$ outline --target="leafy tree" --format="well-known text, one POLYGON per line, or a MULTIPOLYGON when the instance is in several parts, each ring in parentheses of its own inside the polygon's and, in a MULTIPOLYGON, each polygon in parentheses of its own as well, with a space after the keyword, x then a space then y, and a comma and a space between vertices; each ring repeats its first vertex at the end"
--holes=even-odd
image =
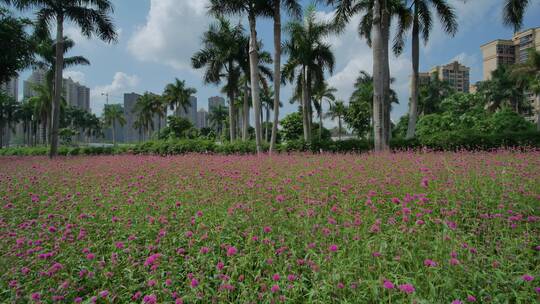
MULTIPOLYGON (((540 94, 540 52, 530 48, 526 63, 521 64, 513 65, 511 73, 513 77, 517 78, 519 83, 523 84, 523 85, 530 93, 535 94, 537 98, 540 94)), ((537 126, 537 130, 540 131, 540 104, 537 104, 536 114, 537 126)))
POLYGON ((123 126, 126 124, 126 120, 124 116, 124 110, 120 104, 112 104, 110 105, 105 105, 103 116, 103 122, 106 127, 111 127, 112 133, 113 145, 116 145, 116 127, 118 123, 121 126, 123 126))
POLYGON ((413 19, 412 24, 412 67, 411 96, 409 106, 409 120, 406 138, 414 137, 418 112, 419 82, 418 84, 419 66, 420 33, 425 44, 428 41, 432 27, 432 14, 431 7, 434 7, 443 27, 444 32, 453 36, 457 31, 458 25, 456 16, 453 7, 449 4, 447 0, 410 0, 410 5, 413 19))
POLYGON ((113 23, 108 15, 114 11, 110 0, 0 0, 9 4, 13 4, 20 9, 36 9, 37 23, 39 27, 44 29, 55 20, 56 24, 56 39, 55 85, 52 112, 52 124, 50 158, 57 156, 58 142, 58 137, 60 117, 60 109, 64 61, 63 54, 64 56, 64 24, 67 20, 80 27, 83 34, 89 37, 93 34, 106 41, 115 41, 117 36, 113 23))
POLYGON ((503 107, 511 107, 518 113, 524 113, 530 111, 530 105, 525 98, 524 91, 526 87, 525 83, 517 81, 515 77, 512 76, 510 68, 503 65, 493 71, 491 79, 481 82, 478 87, 478 92, 483 95, 487 103, 486 108, 493 112, 503 107))
POLYGON ((331 28, 329 23, 317 21, 315 13, 315 6, 310 5, 306 10, 303 22, 297 21, 292 21, 287 25, 287 29, 290 39, 284 43, 283 52, 289 56, 288 60, 283 68, 283 76, 286 81, 296 83, 296 96, 302 96, 301 100, 303 120, 304 141, 311 141, 312 110, 311 103, 314 84, 320 85, 324 80, 324 74, 327 69, 332 74, 334 67, 335 59, 330 45, 323 40, 331 33, 331 28))
POLYGON ((437 73, 434 73, 428 83, 420 86, 419 91, 419 115, 426 115, 436 113, 440 111, 439 107, 442 101, 446 98, 454 93, 453 89, 447 81, 440 80, 437 73))
POLYGON ((522 27, 524 14, 531 1, 529 0, 505 0, 503 8, 503 21, 505 25, 513 27, 514 31, 516 32, 522 27))
POLYGON ((0 7, 0 49, 2 50, 0 53, 0 83, 4 83, 17 76, 18 72, 28 67, 33 62, 33 58, 34 45, 31 38, 26 31, 26 29, 31 23, 28 19, 16 18, 6 9, 0 7))
POLYGON ((288 13, 296 17, 301 16, 301 6, 297 0, 272 0, 274 28, 274 100, 273 105, 274 117, 272 125, 272 131, 270 143, 269 153, 272 153, 275 148, 276 140, 277 142, 278 131, 280 100, 281 72, 281 55, 282 51, 281 44, 282 44, 281 37, 281 6, 283 5, 288 13))
POLYGON ((5 135, 9 129, 13 130, 14 126, 17 121, 17 116, 16 114, 20 106, 18 102, 13 98, 5 93, 4 91, 0 90, 0 148, 2 148, 4 143, 4 133, 5 135))
POLYGON ((176 139, 179 138, 184 138, 188 136, 188 131, 193 128, 192 123, 188 120, 182 117, 174 116, 168 116, 167 118, 168 124, 166 128, 159 135, 161 139, 172 138, 176 139))
POLYGON ((215 129, 217 134, 222 134, 227 117, 227 108, 221 105, 218 105, 218 106, 211 108, 208 116, 208 120, 211 127, 215 129))
POLYGON ((284 118, 280 122, 282 129, 283 139, 287 141, 290 140, 296 140, 302 138, 303 134, 303 115, 299 112, 296 112, 289 114, 284 118))
MULTIPOLYGON (((264 0, 210 0, 209 10, 212 14, 217 16, 222 15, 247 15, 250 32, 250 46, 249 50, 250 70, 251 95, 255 113, 259 113, 261 105, 260 99, 259 74, 257 70, 259 62, 259 57, 258 41, 256 27, 256 17, 263 16, 269 17, 273 15, 271 2, 264 0)), ((255 126, 257 153, 262 152, 262 134, 260 116, 255 114, 255 126)), ((231 119, 231 133, 234 128, 233 122, 231 119)), ((231 97, 231 102, 235 99, 231 97)), ((232 135, 230 139, 235 139, 232 135)))
POLYGON ((133 111, 136 115, 136 123, 134 123, 134 127, 138 128, 143 136, 146 132, 147 138, 150 138, 150 131, 154 129, 154 124, 153 119, 156 112, 156 95, 148 92, 145 92, 142 96, 138 98, 134 106, 133 111))
MULTIPOLYGON (((315 108, 319 117, 319 126, 323 129, 323 119, 324 115, 323 110, 323 105, 325 101, 328 103, 329 107, 331 107, 336 98, 334 94, 337 92, 337 89, 329 86, 327 82, 323 82, 315 87, 313 94, 313 100, 315 108)), ((322 132, 319 132, 319 139, 322 139, 322 132)))
POLYGON ((347 114, 348 108, 344 103, 343 101, 338 100, 332 105, 327 113, 327 116, 331 118, 333 121, 336 117, 338 120, 338 136, 341 141, 342 127, 342 120, 345 116, 347 114))
POLYGON ((193 95, 197 93, 196 89, 191 87, 187 87, 184 80, 180 81, 176 77, 175 82, 171 83, 166 86, 162 95, 165 103, 167 103, 171 110, 177 110, 181 108, 187 113, 189 108, 191 105, 190 99, 193 95))

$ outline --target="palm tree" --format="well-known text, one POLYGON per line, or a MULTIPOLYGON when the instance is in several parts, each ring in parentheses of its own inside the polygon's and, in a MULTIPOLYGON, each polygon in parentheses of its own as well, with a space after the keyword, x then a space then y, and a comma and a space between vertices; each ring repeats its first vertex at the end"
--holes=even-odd
POLYGON ((220 105, 217 106, 212 108, 208 116, 209 124, 216 129, 216 133, 219 134, 224 131, 223 125, 227 118, 227 110, 224 106, 220 105))
POLYGON ((290 22, 287 26, 287 31, 291 39, 285 42, 283 50, 289 57, 283 69, 283 73, 284 79, 290 82, 296 81, 297 87, 296 91, 301 92, 302 98, 302 110, 303 120, 304 140, 311 141, 312 110, 311 105, 313 84, 319 84, 323 82, 325 69, 332 73, 334 68, 335 59, 329 44, 324 42, 324 38, 330 34, 331 30, 330 24, 325 22, 317 22, 315 14, 315 6, 310 5, 306 10, 303 22, 295 21, 290 22), (301 90, 297 89, 300 84, 301 90))
POLYGON ((33 109, 34 115, 41 124, 42 128, 42 142, 45 146, 47 143, 47 131, 50 126, 51 112, 53 97, 54 94, 52 84, 47 81, 43 84, 37 84, 32 86, 32 88, 36 94, 32 97, 28 99, 28 102, 33 105, 33 109))
POLYGON ((152 117, 153 120, 157 114, 158 122, 158 137, 161 130, 161 125, 164 117, 166 116, 167 112, 168 103, 164 100, 162 96, 151 94, 153 98, 152 101, 152 106, 154 115, 152 117))
POLYGON ((301 14, 301 6, 297 0, 273 0, 272 7, 273 5, 274 37, 274 100, 273 105, 274 117, 272 127, 272 133, 270 143, 269 154, 275 149, 279 119, 281 72, 281 19, 281 6, 283 3, 288 13, 298 18, 301 14))
MULTIPOLYGON (((342 128, 342 118, 346 115, 347 111, 347 106, 345 106, 344 102, 340 100, 338 100, 332 105, 326 115, 332 119, 338 118, 338 136, 339 140, 341 140, 342 128)), ((322 132, 322 127, 321 129, 321 134, 322 132)))
MULTIPOLYGON (((256 18, 259 16, 273 16, 272 7, 268 0, 210 0, 209 12, 216 16, 223 15, 247 15, 250 29, 250 42, 249 55, 250 63, 251 95, 255 113, 260 112, 260 98, 259 75, 257 68, 259 63, 258 52, 258 41, 256 29, 256 18)), ((255 123, 256 145, 258 153, 262 152, 262 137, 260 116, 255 114, 255 123)))
POLYGON ((419 91, 419 107, 418 111, 420 115, 426 115, 436 113, 439 111, 441 102, 447 97, 451 95, 454 91, 449 82, 440 80, 437 73, 432 75, 430 80, 427 84, 420 86, 419 91))
POLYGON ((327 82, 323 82, 322 84, 316 87, 313 93, 313 99, 315 107, 319 117, 319 130, 320 128, 319 136, 319 140, 322 139, 323 121, 323 104, 325 100, 328 104, 330 108, 337 97, 333 94, 337 92, 337 89, 329 86, 327 82))
MULTIPOLYGON (((536 95, 537 100, 540 93, 540 52, 530 48, 527 60, 524 64, 518 64, 513 67, 511 72, 513 76, 523 83, 527 90, 536 95)), ((536 113, 537 125, 537 130, 540 131, 540 105, 537 105, 536 113)))
POLYGON ((430 33, 432 27, 432 17, 431 6, 435 7, 438 16, 443 26, 443 30, 449 35, 454 36, 458 28, 457 19, 452 6, 448 4, 448 0, 411 0, 410 7, 412 10, 413 21, 412 22, 412 65, 411 94, 409 106, 409 118, 406 138, 410 138, 414 137, 418 112, 418 91, 419 85, 418 81, 419 69, 419 60, 420 32, 425 45, 429 39, 430 33))
POLYGON ((220 84, 223 77, 226 81, 224 87, 229 99, 229 119, 231 124, 230 133, 230 140, 233 141, 236 137, 235 133, 234 114, 235 114, 234 101, 240 75, 238 64, 236 62, 238 52, 241 47, 239 43, 243 34, 243 28, 240 24, 234 27, 232 27, 229 21, 222 17, 218 16, 216 24, 211 24, 207 32, 204 33, 202 41, 203 48, 191 57, 192 66, 197 69, 205 67, 204 82, 207 83, 220 84))
POLYGON ((55 85, 52 112, 52 126, 50 158, 57 156, 61 98, 64 61, 63 54, 64 56, 64 22, 69 21, 80 27, 83 34, 89 37, 94 33, 101 39, 108 42, 116 40, 117 34, 113 24, 109 16, 113 11, 112 3, 108 0, 0 0, 9 4, 13 3, 18 9, 36 9, 37 22, 41 28, 46 28, 54 19, 56 22, 56 39, 55 85))
POLYGON ((486 107, 489 111, 495 111, 505 106, 511 107, 517 113, 523 113, 530 110, 530 106, 526 101, 524 93, 526 86, 525 82, 517 81, 513 76, 509 68, 505 66, 501 66, 492 72, 490 80, 481 82, 478 89, 478 93, 482 94, 485 98, 487 102, 486 107))
POLYGON ((505 0, 503 8, 503 21, 505 25, 513 27, 514 31, 518 31, 522 26, 523 22, 523 18, 526 10, 531 1, 529 0, 505 0))
POLYGON ((119 104, 112 104, 108 105, 105 105, 103 116, 103 122, 106 127, 111 127, 112 131, 112 135, 113 143, 116 147, 116 125, 125 126, 126 122, 124 115, 122 106, 119 104))
POLYGON ((190 98, 197 93, 196 89, 191 87, 187 87, 184 80, 180 81, 176 77, 175 82, 168 84, 165 88, 162 96, 165 102, 167 103, 171 110, 178 110, 181 108, 186 114, 191 106, 190 98))
POLYGON ((137 127, 143 136, 143 140, 146 132, 147 138, 150 138, 150 131, 154 129, 154 124, 153 119, 155 112, 155 101, 156 99, 154 94, 147 92, 145 92, 142 96, 138 98, 132 111, 136 114, 136 122, 137 127))
POLYGON ((358 27, 359 34, 367 39, 367 43, 372 47, 373 53, 373 82, 374 92, 373 99, 374 121, 373 125, 374 133, 374 147, 376 151, 388 150, 391 125, 390 118, 390 103, 389 96, 390 88, 389 55, 390 23, 393 17, 397 17, 398 23, 396 34, 394 39, 393 50, 396 55, 400 54, 403 50, 405 33, 410 26, 411 18, 410 13, 402 0, 327 0, 327 4, 333 4, 336 8, 336 12, 334 20, 334 25, 337 30, 343 30, 352 17, 357 14, 364 13, 358 27))
POLYGON ((4 147, 3 146, 4 138, 4 134, 8 133, 11 128, 12 130, 17 120, 17 115, 16 115, 19 110, 20 105, 15 99, 8 95, 4 91, 0 90, 0 148, 4 147))

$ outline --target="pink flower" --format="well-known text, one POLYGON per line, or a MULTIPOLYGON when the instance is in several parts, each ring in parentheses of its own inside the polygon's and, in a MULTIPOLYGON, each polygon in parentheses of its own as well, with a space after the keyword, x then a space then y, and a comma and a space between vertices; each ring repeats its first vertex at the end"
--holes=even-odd
POLYGON ((436 267, 437 265, 438 264, 434 261, 430 259, 425 259, 424 262, 424 266, 429 267, 436 267))
POLYGON ((166 279, 165 282, 166 287, 167 286, 171 286, 172 284, 172 280, 170 279, 166 279))
POLYGON ((287 277, 288 281, 292 281, 291 282, 295 280, 296 278, 297 277, 293 274, 289 274, 287 277))
POLYGON ((201 254, 205 254, 209 252, 209 248, 207 247, 201 247, 200 252, 201 254))
POLYGON ((340 281, 337 285, 338 290, 339 289, 343 289, 345 287, 343 283, 341 282, 340 281))
POLYGON ((424 177, 421 182, 421 186, 425 188, 429 187, 428 186, 428 181, 429 181, 427 177, 424 177))
POLYGON ((467 301, 470 302, 476 302, 476 298, 474 296, 470 295, 467 296, 467 301))
POLYGON ((84 300, 80 297, 78 297, 74 299, 74 303, 82 303, 82 300, 84 300))
POLYGON ((463 303, 459 300, 457 299, 453 301, 452 300, 451 304, 461 304, 463 303))
POLYGON ((95 257, 95 255, 91 253, 89 253, 88 255, 87 253, 86 259, 89 260, 93 260, 95 257))
POLYGON ((372 255, 374 257, 380 257, 382 254, 379 252, 373 252, 372 255))
POLYGON ((279 274, 275 274, 272 276, 272 280, 275 281, 279 281, 280 279, 280 275, 279 274))
POLYGON ((279 291, 280 289, 279 285, 276 284, 271 287, 271 292, 272 292, 274 293, 279 291))
POLYGON ((451 258, 450 260, 450 264, 454 266, 460 264, 459 260, 455 258, 451 258))
POLYGON ((232 246, 228 248, 227 251, 227 256, 232 256, 236 254, 237 254, 238 251, 237 250, 234 246, 232 246))
POLYGON ((195 278, 194 277, 191 281, 191 287, 195 288, 199 285, 199 281, 195 278))
POLYGON ((144 265, 145 266, 151 266, 155 264, 158 259, 158 258, 162 255, 158 253, 150 256, 145 260, 144 265))
POLYGON ((336 252, 338 250, 338 246, 335 244, 333 244, 329 246, 329 250, 333 252, 336 252))
POLYGON ((394 289, 394 287, 395 287, 393 283, 388 280, 384 280, 383 285, 384 288, 387 289, 394 289))
POLYGON ((156 285, 156 281, 154 280, 149 280, 147 284, 149 287, 152 287, 156 285))
POLYGON ((100 292, 99 295, 100 297, 105 298, 109 295, 109 291, 108 290, 104 290, 100 292))
POLYGON ((281 203, 281 201, 282 203, 285 199, 284 195, 280 195, 282 194, 276 196, 276 200, 281 203))
POLYGON ((219 261, 216 266, 216 267, 218 270, 222 270, 224 267, 224 263, 220 261, 219 261))
POLYGON ((263 229, 264 232, 267 233, 271 232, 272 230, 272 228, 268 226, 265 226, 263 229))
POLYGON ((529 282, 534 280, 534 276, 532 276, 528 274, 524 274, 522 277, 523 280, 529 282))
POLYGON ((157 297, 153 294, 149 295, 145 295, 143 299, 143 302, 146 304, 156 304, 157 302, 157 297))
POLYGON ((35 292, 37 293, 32 293, 31 296, 32 300, 33 300, 37 301, 41 299, 41 297, 40 293, 39 293, 35 292))
POLYGON ((409 294, 413 293, 415 290, 414 286, 410 284, 403 284, 398 286, 401 291, 406 293, 409 294))
POLYGON ((119 249, 123 249, 125 247, 123 242, 116 242, 115 245, 116 248, 119 249))

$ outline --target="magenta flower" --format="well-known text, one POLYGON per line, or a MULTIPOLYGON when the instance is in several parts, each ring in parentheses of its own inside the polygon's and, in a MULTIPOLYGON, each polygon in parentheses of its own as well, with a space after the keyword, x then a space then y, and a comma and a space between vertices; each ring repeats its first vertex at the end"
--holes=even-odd
POLYGON ((329 250, 333 252, 336 252, 338 250, 338 246, 335 244, 333 244, 329 246, 329 250))
POLYGON ((275 281, 279 281, 280 279, 280 275, 279 274, 275 274, 272 276, 272 280, 275 281))
POLYGON ((276 196, 276 200, 281 203, 281 201, 282 203, 285 199, 284 195, 280 195, 282 194, 276 196))
POLYGON ((237 254, 238 251, 237 250, 234 246, 232 246, 228 248, 227 251, 227 256, 232 256, 236 254, 237 254))
POLYGON ((289 274, 287 277, 288 281, 292 282, 293 281, 297 278, 296 277, 294 274, 289 274))
POLYGON ((157 297, 153 294, 149 295, 145 295, 143 299, 143 303, 148 304, 156 304, 157 302, 157 297))
POLYGON ((90 254, 87 254, 86 259, 89 260, 93 260, 95 257, 96 256, 92 253, 88 253, 90 254))
POLYGON ((413 293, 415 290, 414 286, 410 284, 403 284, 398 286, 401 291, 406 293, 409 294, 413 293))
POLYGON ((436 267, 437 265, 438 264, 434 261, 430 259, 425 259, 424 262, 424 266, 429 267, 436 267))
POLYGON ((150 256, 145 260, 144 265, 145 266, 150 266, 154 265, 161 255, 162 254, 157 253, 150 256))
POLYGON ((109 291, 108 290, 104 290, 100 292, 99 295, 101 298, 105 298, 109 295, 109 291))
POLYGON ((191 281, 191 287, 195 288, 199 285, 199 281, 195 278, 194 277, 191 281))
POLYGON ((267 233, 271 232, 272 230, 272 228, 268 226, 265 226, 263 229, 264 232, 267 233))
POLYGON ((37 293, 32 293, 31 296, 32 300, 38 301, 42 298, 41 297, 40 293, 35 292, 37 293))
POLYGON ((470 302, 476 302, 476 298, 474 296, 470 295, 467 296, 467 301, 470 302))
POLYGON ((280 289, 279 285, 276 284, 271 287, 271 292, 275 293, 279 291, 280 289))
POLYGON ((394 289, 395 286, 394 285, 391 281, 387 280, 384 280, 383 285, 384 288, 387 289, 394 289))
POLYGON ((523 280, 529 282, 534 280, 534 276, 532 276, 528 274, 524 274, 522 277, 523 280))

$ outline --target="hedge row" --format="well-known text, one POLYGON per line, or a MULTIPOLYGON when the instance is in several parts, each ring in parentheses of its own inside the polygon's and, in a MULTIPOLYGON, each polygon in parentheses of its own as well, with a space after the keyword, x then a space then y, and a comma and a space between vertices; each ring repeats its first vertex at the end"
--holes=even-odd
MULTIPOLYGON (((390 145, 393 150, 406 150, 424 148, 441 151, 472 150, 488 150, 506 147, 525 147, 540 148, 540 132, 533 131, 516 133, 484 134, 472 132, 464 132, 450 131, 435 134, 418 139, 407 140, 400 138, 391 139, 390 145)), ((254 141, 245 142, 237 141, 220 144, 204 139, 182 139, 184 140, 151 141, 133 146, 103 147, 59 147, 59 155, 89 155, 130 153, 145 154, 172 155, 190 153, 248 154, 256 152, 256 146, 254 141)), ((291 141, 278 145, 278 152, 306 152, 357 153, 369 151, 373 147, 372 142, 364 139, 350 139, 339 141, 320 141, 306 142, 301 140, 291 141)), ((47 147, 22 147, 20 148, 8 148, 0 149, 0 155, 46 155, 48 151, 47 147)), ((263 150, 268 150, 268 144, 263 144, 263 150)))

